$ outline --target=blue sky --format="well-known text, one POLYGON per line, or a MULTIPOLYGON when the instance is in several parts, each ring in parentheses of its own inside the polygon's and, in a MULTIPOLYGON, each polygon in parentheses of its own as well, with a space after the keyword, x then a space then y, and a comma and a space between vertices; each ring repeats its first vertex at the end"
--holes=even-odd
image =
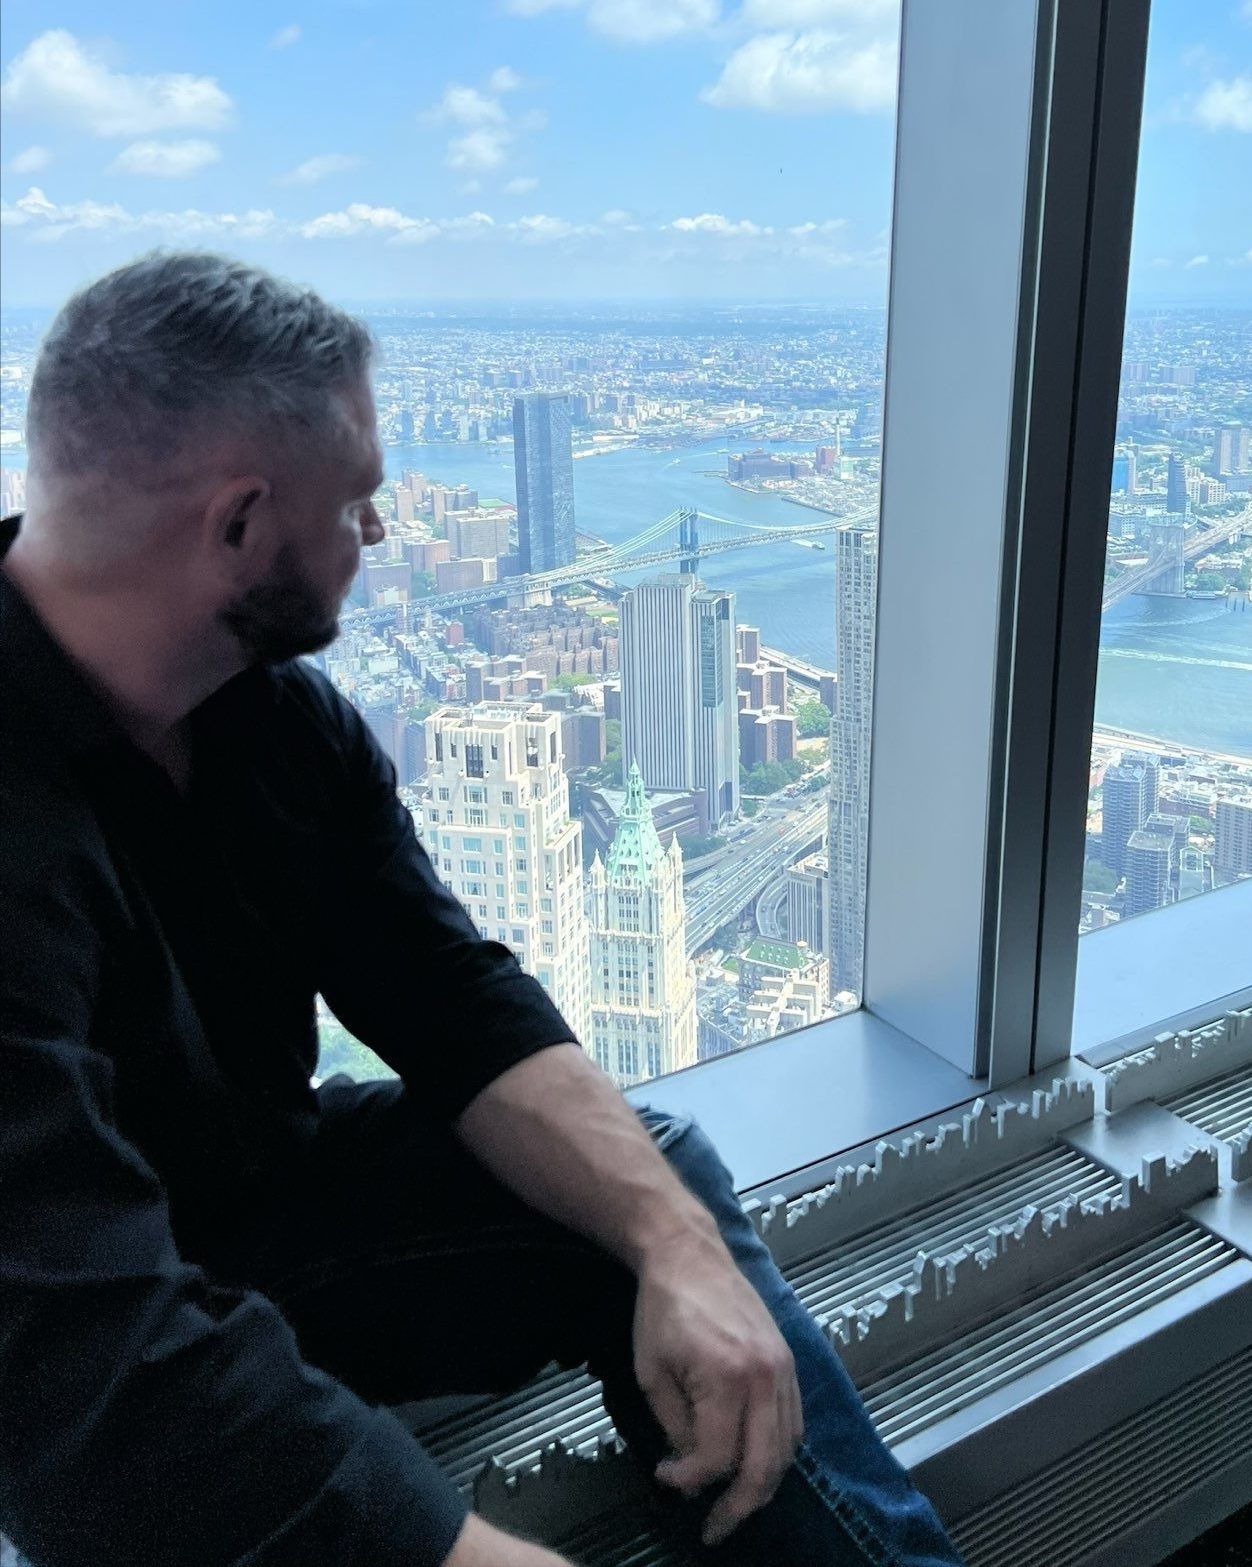
MULTIPOLYGON (((347 301, 668 297, 883 302, 889 216, 897 0, 287 0, 262 3, 6 0, 1 177, 5 304, 54 304, 76 284, 155 244, 197 244, 231 251, 298 276, 347 301)), ((1155 0, 1131 290, 1138 298, 1252 300, 1252 0, 1155 0)))

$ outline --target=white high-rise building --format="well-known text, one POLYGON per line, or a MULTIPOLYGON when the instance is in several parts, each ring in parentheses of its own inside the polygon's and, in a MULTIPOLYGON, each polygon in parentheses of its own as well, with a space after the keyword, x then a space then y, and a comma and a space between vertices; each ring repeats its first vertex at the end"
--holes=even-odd
POLYGON ((620 605, 623 759, 637 762, 654 790, 705 791, 710 828, 738 811, 739 746, 733 594, 703 589, 692 575, 666 575, 625 592, 620 605))
POLYGON ((561 765, 560 714, 537 709, 479 706, 441 709, 425 720, 428 766, 423 803, 426 847, 442 879, 460 900, 483 935, 510 946, 524 969, 538 978, 581 1042, 588 1039, 588 934, 583 895, 581 824, 570 821, 568 783, 561 765))
POLYGON ((591 958, 591 1055, 619 1084, 628 1085, 696 1063, 697 1056, 696 980, 694 966, 686 952, 682 857, 676 836, 666 851, 660 844, 638 766, 632 765, 616 831, 604 862, 596 855, 589 870, 587 896, 591 958))
POLYGON ((830 990, 860 993, 863 970, 869 780, 877 563, 877 533, 871 529, 854 523, 839 528, 835 533, 837 678, 831 738, 831 780, 828 845, 830 935, 826 949, 831 965, 830 990))

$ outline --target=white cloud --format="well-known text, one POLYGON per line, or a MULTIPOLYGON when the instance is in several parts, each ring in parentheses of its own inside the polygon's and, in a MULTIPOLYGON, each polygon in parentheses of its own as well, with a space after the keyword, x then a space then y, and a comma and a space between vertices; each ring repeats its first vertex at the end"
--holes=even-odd
POLYGON ((714 235, 721 237, 753 237, 774 232, 772 228, 760 226, 748 219, 732 221, 721 214, 705 213, 690 217, 679 217, 668 226, 677 232, 714 235))
POLYGON ((37 145, 32 145, 15 155, 10 161, 9 167, 12 172, 25 175, 36 173, 47 167, 53 160, 53 155, 47 148, 37 145))
POLYGON ((539 183, 538 179, 534 177, 517 177, 508 181, 503 188, 505 194, 516 196, 524 195, 536 189, 539 183))
POLYGON ((868 112, 891 108, 896 93, 897 51, 892 39, 853 40, 845 34, 828 28, 798 33, 784 32, 758 35, 740 46, 727 61, 718 82, 700 94, 705 103, 724 108, 748 108, 780 113, 816 113, 839 109, 868 112))
POLYGON ((1187 269, 1193 269, 1209 265, 1209 256, 1205 254, 1198 254, 1190 258, 1185 264, 1187 269))
POLYGON ((135 142, 121 151, 109 166, 107 172, 167 178, 187 178, 221 159, 221 153, 217 146, 209 141, 190 139, 176 142, 162 142, 151 140, 135 142))
POLYGON ((589 26, 595 31, 616 42, 639 44, 655 43, 688 32, 709 30, 718 22, 720 15, 719 0, 508 0, 508 9, 521 16, 532 17, 548 11, 582 8, 589 26))
POLYGON ((1211 130, 1229 129, 1244 132, 1252 132, 1252 74, 1225 80, 1212 81, 1199 96, 1194 105, 1193 116, 1200 124, 1211 130))
POLYGON ((587 12, 588 23, 594 30, 615 41, 642 44, 658 42, 687 32, 707 30, 719 20, 718 0, 590 0, 587 12))
POLYGON ((517 90, 523 86, 523 80, 517 72, 506 64, 497 68, 492 72, 488 82, 490 90, 495 93, 505 93, 517 90))
POLYGON ((562 219, 545 214, 536 214, 522 217, 509 225, 511 229, 515 230, 525 242, 532 243, 542 242, 565 238, 579 231, 578 226, 562 219))
POLYGON ((11 62, 3 87, 4 104, 9 111, 70 123, 99 136, 138 136, 178 129, 214 129, 226 124, 233 110, 232 101, 211 77, 177 73, 144 76, 120 73, 86 50, 68 30, 54 29, 41 34, 11 62))
POLYGON ((830 235, 847 227, 847 219, 833 219, 819 223, 810 221, 787 228, 787 234, 797 238, 805 238, 816 235, 830 235))
POLYGON ((800 29, 834 23, 879 29, 894 32, 899 18, 900 0, 745 0, 737 20, 753 30, 800 29))
POLYGON ((288 24, 277 31, 271 38, 267 46, 271 50, 280 50, 288 48, 298 42, 301 36, 301 27, 297 24, 288 24))
POLYGON ((353 169, 361 165, 362 159, 356 155, 333 153, 313 156, 275 179, 275 184, 287 186, 311 186, 332 175, 353 169))
POLYGON ((407 216, 394 207, 378 207, 363 203, 353 203, 341 211, 327 213, 301 225, 298 232, 307 238, 343 237, 373 230, 397 232, 420 227, 430 221, 407 216))
POLYGON ((74 233, 109 231, 126 234, 154 234, 169 241, 183 241, 208 235, 257 237, 278 231, 281 226, 271 211, 253 210, 242 213, 206 213, 193 208, 180 211, 152 211, 134 215, 118 203, 102 203, 91 200, 62 204, 52 202, 40 188, 33 186, 14 203, 0 202, 0 221, 6 226, 26 229, 31 241, 52 242, 74 233))
POLYGON ((600 223, 610 226, 621 226, 629 223, 633 214, 625 209, 615 208, 606 211, 601 215, 600 223))
POLYGON ((448 144, 447 163, 453 169, 465 171, 487 171, 498 167, 504 160, 507 147, 511 139, 510 133, 504 128, 485 126, 452 139, 448 144))
POLYGON ((498 99, 471 86, 453 82, 448 84, 440 102, 432 112, 435 117, 468 126, 487 124, 503 124, 508 117, 498 99))

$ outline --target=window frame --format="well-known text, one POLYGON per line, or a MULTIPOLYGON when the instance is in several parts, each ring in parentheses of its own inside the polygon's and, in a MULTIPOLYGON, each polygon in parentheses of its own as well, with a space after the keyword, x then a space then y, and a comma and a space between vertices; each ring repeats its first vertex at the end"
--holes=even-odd
MULTIPOLYGON (((1090 1072, 1076 1053, 1088 1013, 1074 1011, 1080 949, 1078 927, 1108 510, 1147 53, 1149 0, 1045 0, 1008 8, 998 0, 903 0, 887 346, 863 1000, 860 1010, 627 1089, 628 1100, 696 1114, 719 1145, 742 1191, 817 1169, 834 1155, 1031 1077, 1090 1072), (971 520, 968 494, 946 498, 947 516, 971 530, 961 553, 937 535, 932 453, 951 445, 951 366, 957 353, 985 394, 969 420, 990 474, 971 520), (928 773, 925 810, 916 791, 926 736, 951 747, 938 780, 928 773), (974 600, 954 663, 950 606, 974 600), (989 298, 985 257, 993 251, 1010 270, 989 298), (972 696, 959 677, 970 672, 982 688, 972 696)), ((1221 911, 1180 905, 1083 940, 1083 974, 1112 976, 1168 934, 1134 928, 1169 917, 1172 933, 1235 907, 1227 889, 1221 911)), ((1248 984, 1206 973, 1183 1008, 1177 987, 1138 1017, 1136 1039, 1181 1015, 1215 1014, 1248 984)))

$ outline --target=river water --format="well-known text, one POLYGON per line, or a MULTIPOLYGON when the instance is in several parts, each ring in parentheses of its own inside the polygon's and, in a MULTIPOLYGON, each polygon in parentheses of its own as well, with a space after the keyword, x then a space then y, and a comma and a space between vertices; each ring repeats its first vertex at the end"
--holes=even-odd
MULTIPOLYGON (((1214 601, 1132 597, 1110 608, 1103 623, 1097 703, 1097 722, 1201 748, 1252 756, 1252 609, 1233 613, 1214 601)), ((738 521, 777 525, 794 524, 810 514, 780 497, 750 494, 724 483, 726 444, 718 441, 672 450, 629 448, 577 460, 574 466, 576 519, 579 527, 617 544, 679 506, 691 506, 738 521)), ((701 564, 702 581, 737 593, 737 619, 760 627, 764 642, 830 669, 834 666, 834 551, 819 552, 790 543, 715 556, 701 564)), ((443 483, 468 483, 484 497, 515 498, 512 447, 507 445, 439 444, 389 448, 387 471, 397 478, 402 468, 414 468, 443 483)))

